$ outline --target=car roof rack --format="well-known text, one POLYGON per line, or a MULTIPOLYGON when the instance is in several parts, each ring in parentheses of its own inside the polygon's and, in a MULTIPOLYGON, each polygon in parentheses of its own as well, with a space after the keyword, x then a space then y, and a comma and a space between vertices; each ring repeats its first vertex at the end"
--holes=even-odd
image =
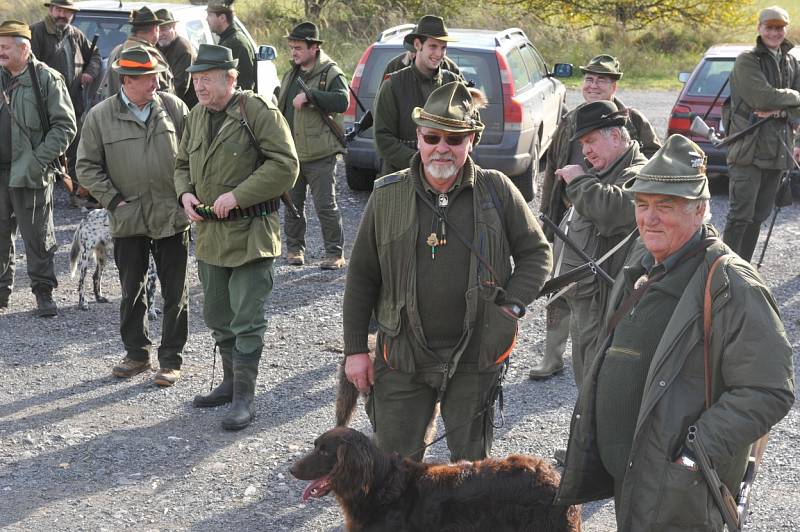
POLYGON ((495 41, 498 46, 504 44, 500 41, 506 40, 510 40, 516 36, 520 36, 525 39, 527 39, 527 36, 523 30, 519 28, 514 27, 498 32, 495 36, 495 41))
POLYGON ((376 39, 376 42, 381 42, 386 40, 391 37, 410 32, 417 26, 412 23, 406 23, 408 24, 403 24, 392 27, 379 33, 376 39))

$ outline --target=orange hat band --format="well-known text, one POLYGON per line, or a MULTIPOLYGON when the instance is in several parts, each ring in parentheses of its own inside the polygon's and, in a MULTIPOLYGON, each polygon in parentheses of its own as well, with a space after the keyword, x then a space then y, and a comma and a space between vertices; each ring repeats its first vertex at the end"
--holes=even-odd
POLYGON ((119 66, 127 68, 144 69, 150 69, 154 68, 158 66, 156 62, 151 59, 147 63, 143 63, 135 61, 128 59, 120 59, 118 62, 119 66))

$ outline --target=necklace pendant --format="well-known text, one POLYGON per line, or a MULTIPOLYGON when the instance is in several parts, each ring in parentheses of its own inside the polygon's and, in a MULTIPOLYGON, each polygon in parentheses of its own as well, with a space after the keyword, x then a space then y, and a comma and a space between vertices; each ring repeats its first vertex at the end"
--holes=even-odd
POLYGON ((439 245, 439 240, 437 234, 433 231, 427 238, 426 242, 428 246, 435 247, 439 245))
POLYGON ((444 193, 440 193, 439 195, 438 193, 438 206, 442 208, 444 208, 448 206, 449 202, 448 196, 444 193))

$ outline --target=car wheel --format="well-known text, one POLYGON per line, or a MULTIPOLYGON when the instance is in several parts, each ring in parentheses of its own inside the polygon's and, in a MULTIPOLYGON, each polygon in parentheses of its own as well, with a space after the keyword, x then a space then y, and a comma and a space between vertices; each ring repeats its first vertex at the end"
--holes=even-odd
POLYGON ((511 177, 512 181, 522 194, 526 202, 532 202, 535 196, 534 189, 534 183, 538 181, 540 157, 539 159, 539 152, 538 139, 534 144, 531 159, 531 163, 521 175, 511 177))
POLYGON ((361 168, 346 164, 345 169, 347 182, 350 189, 356 191, 372 191, 376 173, 374 170, 361 168))

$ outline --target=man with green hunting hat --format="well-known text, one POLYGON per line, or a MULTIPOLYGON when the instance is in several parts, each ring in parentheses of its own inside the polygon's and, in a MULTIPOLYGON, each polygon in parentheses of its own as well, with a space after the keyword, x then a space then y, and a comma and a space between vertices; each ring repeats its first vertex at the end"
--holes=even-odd
MULTIPOLYGON (((561 223, 561 229, 589 256, 601 262, 600 266, 613 278, 622 268, 635 228, 633 196, 622 189, 622 185, 648 161, 641 152, 639 144, 631 139, 628 129, 629 109, 620 110, 613 101, 599 100, 581 106, 576 111, 575 132, 570 141, 578 141, 589 169, 585 169, 581 164, 569 164, 555 171, 556 176, 564 183, 565 194, 572 210, 561 223)), ((571 315, 570 326, 574 378, 578 388, 582 386, 585 368, 590 366, 596 336, 600 328, 602 310, 605 306, 610 287, 595 276, 580 281, 563 294, 571 315)), ((565 245, 561 239, 555 239, 554 254, 563 274, 586 263, 573 249, 565 245)))
POLYGON ((645 166, 622 187, 635 198, 635 216, 640 235, 614 285, 607 311, 602 343, 583 383, 573 417, 565 468, 555 503, 567 505, 614 497, 618 531, 627 532, 650 530, 723 530, 722 510, 711 493, 720 489, 708 481, 713 469, 733 496, 737 496, 753 443, 786 415, 794 400, 794 375, 792 355, 776 303, 757 271, 718 239, 716 229, 705 221, 710 218, 708 181, 705 172, 706 157, 698 145, 680 135, 673 135, 645 166), (702 472, 697 463, 709 464, 702 472))
POLYGON ((27 24, 13 19, 0 22, 0 309, 7 308, 14 281, 15 265, 15 239, 18 226, 24 242, 30 286, 36 297, 38 317, 53 317, 59 312, 51 294, 58 284, 55 271, 54 256, 57 249, 53 219, 53 185, 55 172, 53 162, 59 155, 64 153, 76 134, 76 120, 65 79, 55 70, 36 59, 31 50, 31 33, 27 24))
POLYGON ((228 47, 232 52, 233 58, 237 60, 239 75, 238 79, 239 87, 243 90, 255 90, 257 75, 257 63, 254 50, 249 40, 234 24, 234 17, 233 0, 209 0, 207 8, 207 21, 212 32, 219 36, 219 45, 228 47))
MULTIPOLYGON (((591 167, 585 160, 579 139, 574 137, 578 110, 583 106, 598 101, 612 101, 620 111, 627 111, 628 117, 625 127, 631 139, 639 144, 639 152, 646 157, 652 156, 659 149, 660 144, 654 129, 647 119, 640 111, 625 106, 616 96, 617 85, 623 74, 618 60, 609 54, 600 54, 580 68, 583 73, 582 93, 584 102, 564 115, 554 134, 552 143, 547 153, 540 204, 541 211, 557 224, 561 221, 569 206, 569 200, 566 193, 566 183, 558 178, 556 171, 568 165, 580 165, 587 171, 591 167)), ((571 323, 569 307, 563 297, 552 301, 547 307, 547 327, 544 358, 530 370, 530 377, 534 379, 544 379, 561 372, 564 366, 563 357, 570 328, 575 329, 576 325, 571 323)), ((558 255, 554 260, 558 273, 564 273, 558 255)), ((546 230, 551 241, 555 238, 546 230)))
POLYGON ((305 262, 306 240, 306 221, 304 209, 308 189, 310 189, 322 232, 325 256, 320 265, 321 269, 334 270, 343 268, 345 264, 343 252, 344 241, 341 214, 337 205, 335 189, 335 167, 337 155, 346 151, 340 140, 343 136, 343 113, 349 105, 349 91, 342 70, 320 47, 322 43, 316 25, 310 22, 302 22, 296 26, 287 37, 292 59, 292 67, 283 78, 278 99, 278 106, 291 128, 300 163, 300 172, 296 183, 291 192, 291 199, 300 214, 299 220, 287 212, 283 222, 287 240, 287 256, 289 264, 302 266, 305 262), (308 87, 308 94, 300 87, 300 79, 308 87))
POLYGON ((122 296, 120 302, 120 332, 126 356, 111 372, 118 378, 129 378, 150 368, 151 337, 149 332, 147 300, 143 288, 146 283, 151 253, 154 259, 163 297, 163 324, 158 356, 159 368, 154 381, 158 386, 172 386, 180 377, 182 354, 188 335, 188 288, 186 280, 189 239, 189 221, 177 201, 173 177, 176 156, 188 108, 176 95, 158 91, 158 76, 165 68, 147 48, 137 46, 126 49, 111 66, 120 77, 122 84, 118 93, 95 106, 87 115, 78 151, 77 168, 81 182, 108 212, 109 229, 114 240, 114 259, 118 269, 122 296))
MULTIPOLYGON (((44 20, 31 25, 31 42, 33 54, 41 61, 61 73, 67 84, 78 124, 78 133, 66 152, 70 176, 75 180, 75 157, 80 136, 80 124, 87 107, 93 104, 93 96, 99 86, 102 69, 100 53, 96 46, 94 50, 83 32, 72 24, 75 14, 79 9, 72 0, 53 0, 44 4, 49 10, 44 20)), ((77 187, 73 187, 73 192, 77 192, 77 187)), ((76 194, 71 199, 76 200, 76 194)))
MULTIPOLYGON (((168 61, 156 47, 160 33, 160 26, 166 22, 158 17, 150 8, 145 6, 130 13, 130 35, 126 41, 113 49, 109 55, 108 64, 110 65, 119 60, 122 51, 135 46, 144 47, 149 53, 153 54, 159 63, 166 68, 159 73, 159 90, 163 92, 173 92, 173 83, 168 61)), ((118 94, 121 84, 119 76, 113 69, 109 68, 107 74, 104 95, 108 97, 118 94)))
POLYGON ((177 157, 174 180, 178 200, 196 227, 195 251, 204 297, 203 316, 222 358, 223 381, 208 394, 195 396, 194 407, 209 407, 232 403, 222 421, 223 429, 237 430, 247 427, 255 417, 254 395, 266 324, 265 306, 272 289, 274 260, 280 253, 279 197, 294 185, 299 165, 289 126, 276 107, 262 96, 236 89, 237 61, 226 46, 201 44, 195 61, 189 69, 199 102, 189 114, 177 157))
POLYGON ((378 179, 364 213, 352 251, 343 302, 345 374, 358 390, 369 394, 367 409, 380 449, 421 460, 424 454, 424 436, 438 401, 441 406, 451 460, 484 458, 491 452, 494 406, 505 367, 516 342, 517 323, 540 290, 551 267, 550 248, 537 222, 519 191, 503 173, 478 167, 469 156, 476 134, 485 127, 478 118, 478 107, 486 102, 481 92, 454 81, 433 91, 424 106, 412 110, 419 149, 411 159, 409 168, 378 179), (370 359, 367 338, 372 313, 379 324, 374 362, 370 359))
POLYGON ((409 67, 394 73, 382 83, 376 96, 374 116, 374 132, 376 149, 382 160, 381 174, 385 175, 407 168, 411 157, 417 152, 416 125, 410 116, 414 108, 423 106, 431 93, 440 86, 453 81, 464 81, 461 76, 442 68, 442 61, 445 56, 448 42, 457 40, 449 34, 442 18, 430 15, 421 18, 414 32, 408 35, 416 52, 415 60, 409 67))
POLYGON ((186 70, 194 60, 196 54, 192 43, 183 36, 178 35, 176 28, 177 22, 170 11, 166 9, 160 9, 155 12, 157 17, 164 21, 160 26, 157 47, 162 53, 169 65, 170 71, 173 77, 173 84, 174 94, 180 98, 190 110, 198 102, 192 86, 190 74, 186 70))
POLYGON ((793 125, 800 119, 800 62, 789 52, 795 45, 786 38, 789 15, 777 5, 760 10, 756 46, 738 56, 730 75, 730 97, 723 106, 723 118, 729 136, 738 133, 760 119, 774 116, 755 130, 732 142, 727 153, 729 181, 729 208, 724 233, 724 241, 745 260, 750 261, 756 246, 761 226, 772 210, 782 175, 794 167, 791 157, 800 158, 800 149, 794 147, 793 125))

